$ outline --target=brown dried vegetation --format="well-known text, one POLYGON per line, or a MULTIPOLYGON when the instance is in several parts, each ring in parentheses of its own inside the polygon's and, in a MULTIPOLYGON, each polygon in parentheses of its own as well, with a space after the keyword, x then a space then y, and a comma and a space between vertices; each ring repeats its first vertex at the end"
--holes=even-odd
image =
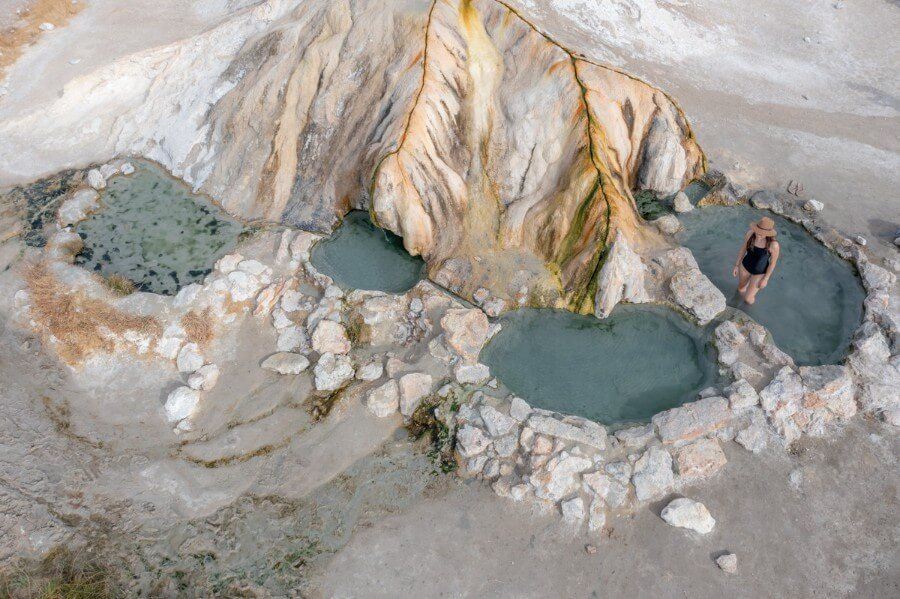
POLYGON ((99 299, 87 297, 82 292, 67 288, 58 281, 45 262, 37 262, 26 267, 24 275, 31 297, 31 316, 45 328, 46 333, 57 339, 59 357, 68 364, 77 365, 94 352, 113 352, 116 348, 113 336, 122 336, 127 330, 156 337, 161 334, 161 325, 153 317, 128 314, 118 310, 99 299))
POLYGON ((215 334, 209 307, 200 312, 193 310, 187 312, 181 319, 181 325, 185 332, 188 338, 202 348, 207 348, 213 339, 215 334))
POLYGON ((6 68, 14 63, 20 56, 24 47, 34 43, 42 33, 40 25, 45 22, 53 24, 57 28, 65 25, 69 19, 85 7, 87 2, 83 0, 77 3, 73 3, 69 0, 31 0, 26 2, 20 13, 18 22, 7 28, 0 30, 0 81, 4 77, 6 68))

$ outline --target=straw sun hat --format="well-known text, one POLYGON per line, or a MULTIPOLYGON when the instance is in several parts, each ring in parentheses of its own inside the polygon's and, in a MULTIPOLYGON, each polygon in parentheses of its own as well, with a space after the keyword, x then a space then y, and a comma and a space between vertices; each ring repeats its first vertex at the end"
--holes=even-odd
POLYGON ((774 237, 778 234, 775 230, 775 222, 770 217, 763 217, 757 222, 751 224, 750 227, 754 234, 763 237, 774 237))

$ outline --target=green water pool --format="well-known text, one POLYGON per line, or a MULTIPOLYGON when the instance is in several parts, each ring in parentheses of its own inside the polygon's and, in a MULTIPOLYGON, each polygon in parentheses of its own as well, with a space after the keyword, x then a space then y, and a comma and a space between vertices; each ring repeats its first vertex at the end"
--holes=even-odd
POLYGON ((413 287, 422 278, 425 264, 421 258, 412 256, 405 251, 401 238, 372 224, 367 213, 360 211, 353 211, 347 215, 332 235, 316 244, 311 255, 311 262, 319 271, 331 277, 339 286, 350 289, 376 290, 391 293, 402 293, 413 287))
POLYGON ((695 399, 698 391, 714 383, 717 377, 717 367, 707 331, 694 326, 670 310, 661 307, 621 305, 605 320, 553 309, 522 309, 501 318, 502 329, 482 351, 481 360, 506 387, 536 407, 584 417, 609 425, 647 421, 656 413, 695 399))
POLYGON ((770 331, 777 345, 802 365, 818 365, 839 362, 847 352, 853 332, 862 321, 865 292, 852 265, 836 256, 800 226, 783 218, 745 206, 728 207, 710 206, 679 216, 684 228, 678 240, 692 251, 701 269, 726 296, 728 304, 745 312, 770 331), (736 290, 737 281, 732 275, 732 269, 749 224, 765 215, 772 216, 776 222, 782 254, 768 286, 760 292, 753 306, 742 302, 736 290))
POLYGON ((102 208, 76 226, 75 230, 82 238, 85 247, 76 258, 76 263, 105 276, 120 275, 134 282, 137 289, 171 296, 185 285, 201 281, 211 270, 216 260, 233 249, 243 226, 206 198, 195 194, 182 182, 170 176, 164 169, 150 162, 138 161, 135 173, 130 176, 114 176, 101 193, 102 208))

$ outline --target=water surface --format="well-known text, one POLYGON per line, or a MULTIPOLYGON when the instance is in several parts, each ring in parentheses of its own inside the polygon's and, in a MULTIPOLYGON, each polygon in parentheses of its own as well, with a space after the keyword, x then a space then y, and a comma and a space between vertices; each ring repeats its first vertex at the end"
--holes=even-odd
POLYGON ((716 381, 716 367, 713 353, 703 331, 669 310, 655 307, 618 306, 605 320, 552 309, 523 309, 502 318, 503 328, 482 351, 481 359, 510 390, 536 407, 582 416, 606 424, 645 421, 657 413, 695 399, 697 392, 716 381))
POLYGON ((405 251, 401 238, 386 230, 376 227, 370 220, 368 214, 362 211, 353 211, 347 215, 333 234, 315 245, 311 255, 311 262, 319 271, 331 277, 340 286, 350 289, 377 290, 392 293, 402 293, 412 288, 423 276, 424 262, 421 258, 412 256, 405 251))
POLYGON ((139 290, 171 295, 184 286, 202 280, 211 270, 216 260, 235 247, 243 226, 206 198, 192 193, 188 187, 156 165, 148 162, 139 162, 133 175, 112 177, 101 194, 102 209, 77 225, 75 230, 84 240, 84 249, 76 258, 76 263, 105 276, 116 274, 130 279, 139 290))
POLYGON ((729 305, 740 309, 770 330, 777 345, 802 365, 816 365, 839 362, 847 352, 852 333, 862 321, 862 310, 865 293, 852 265, 836 256, 800 226, 781 217, 746 206, 726 207, 710 206, 679 216, 684 228, 680 241, 692 251, 702 271, 724 292, 729 305), (732 270, 749 224, 765 215, 775 218, 781 250, 780 258, 768 286, 759 293, 753 306, 742 302, 736 290, 737 281, 732 275, 732 270))

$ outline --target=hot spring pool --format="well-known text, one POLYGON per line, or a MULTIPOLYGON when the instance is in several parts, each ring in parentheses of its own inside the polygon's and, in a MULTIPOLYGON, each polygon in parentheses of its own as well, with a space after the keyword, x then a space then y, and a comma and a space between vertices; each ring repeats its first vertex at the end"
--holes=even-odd
POLYGON ((745 312, 770 331, 777 345, 802 365, 817 365, 839 362, 846 354, 852 334, 861 322, 865 292, 853 267, 827 249, 798 225, 783 218, 745 206, 730 207, 710 206, 679 216, 684 228, 679 241, 692 251, 701 269, 725 294, 728 304, 745 312), (781 252, 777 267, 767 287, 759 293, 753 306, 742 302, 736 290, 737 282, 731 272, 748 225, 765 214, 775 218, 781 252))
POLYGON ((171 296, 185 285, 201 281, 211 270, 216 260, 235 247, 243 226, 204 197, 193 194, 186 185, 172 177, 156 164, 140 161, 133 176, 113 176, 101 194, 102 208, 76 226, 75 230, 82 238, 85 247, 76 258, 76 263, 105 276, 120 275, 134 282, 137 289, 171 296))
POLYGON ((311 255, 311 262, 319 271, 331 277, 340 286, 350 289, 377 290, 392 293, 402 293, 412 288, 423 276, 424 262, 421 258, 412 256, 405 251, 401 238, 372 224, 367 213, 359 210, 348 214, 335 232, 315 245, 311 255))
POLYGON ((717 374, 714 352, 704 332, 669 310, 657 307, 620 305, 606 320, 552 309, 522 309, 501 318, 503 328, 482 351, 481 359, 507 388, 536 407, 581 416, 609 425, 649 420, 654 414, 694 399, 698 391, 715 382, 717 374))

